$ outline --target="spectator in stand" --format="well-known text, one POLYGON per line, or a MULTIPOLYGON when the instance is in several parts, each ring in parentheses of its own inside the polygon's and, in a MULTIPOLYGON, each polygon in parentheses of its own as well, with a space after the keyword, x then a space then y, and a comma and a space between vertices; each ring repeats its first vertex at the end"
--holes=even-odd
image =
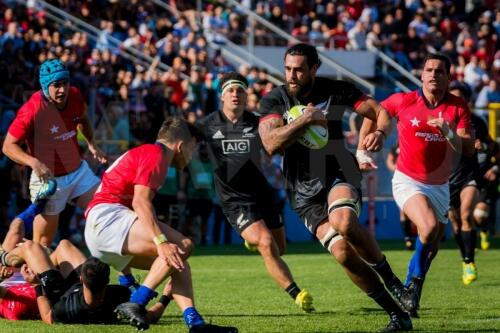
POLYGON ((329 47, 335 49, 344 49, 344 51, 347 47, 348 40, 347 33, 345 29, 345 26, 343 22, 338 22, 336 27, 331 31, 329 47))
POLYGON ((348 49, 351 50, 365 50, 366 48, 366 24, 360 21, 357 21, 354 27, 350 30, 349 31, 347 35, 349 40, 348 49))
POLYGON ((490 103, 500 103, 500 88, 497 81, 493 79, 490 79, 487 85, 483 87, 476 98, 475 107, 481 109, 486 109, 490 103))
POLYGON ((479 66, 479 62, 477 56, 472 55, 469 63, 465 66, 464 71, 464 80, 469 86, 475 92, 481 85, 484 80, 487 79, 487 73, 479 66))
POLYGON ((308 34, 308 38, 311 44, 318 46, 323 46, 324 44, 324 38, 323 33, 321 29, 322 23, 318 20, 314 20, 311 25, 311 29, 308 34))

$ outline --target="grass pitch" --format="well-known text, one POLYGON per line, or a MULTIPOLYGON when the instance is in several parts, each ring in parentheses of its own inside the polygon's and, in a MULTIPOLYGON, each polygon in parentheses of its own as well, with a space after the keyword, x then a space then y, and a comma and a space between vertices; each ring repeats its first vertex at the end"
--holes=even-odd
MULTIPOLYGON (((289 244, 288 254, 284 257, 300 287, 308 289, 314 297, 314 304, 317 312, 313 314, 302 313, 287 294, 270 279, 259 256, 247 251, 241 246, 215 247, 198 248, 190 261, 192 269, 197 307, 206 320, 216 324, 237 326, 240 332, 374 332, 387 325, 388 317, 372 300, 367 297, 350 282, 341 268, 319 245, 311 243, 289 244)), ((421 304, 420 319, 413 319, 414 331, 427 332, 500 332, 500 240, 495 239, 490 250, 477 252, 478 280, 469 286, 463 286, 461 279, 461 263, 459 253, 453 242, 447 242, 433 263, 425 284, 421 304)), ((125 323, 117 325, 46 325, 39 321, 13 321, 0 320, 0 333, 30 333, 135 332, 134 328, 125 323)), ((402 242, 382 242, 381 246, 395 271, 403 280, 411 253, 401 250, 402 242)), ((172 301, 159 324, 152 325, 149 332, 187 332, 180 312, 172 301)), ((144 277, 145 273, 138 270, 135 274, 144 277)))

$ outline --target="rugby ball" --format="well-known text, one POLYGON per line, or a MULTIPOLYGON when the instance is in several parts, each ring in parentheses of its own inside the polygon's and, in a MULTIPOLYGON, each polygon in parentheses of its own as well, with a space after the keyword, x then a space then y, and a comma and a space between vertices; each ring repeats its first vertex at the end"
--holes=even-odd
MULTIPOLYGON (((297 139, 299 143, 310 149, 321 149, 327 144, 329 136, 327 128, 321 125, 317 125, 309 125, 304 134, 297 139)), ((292 122, 298 118, 305 112, 306 106, 302 105, 296 105, 289 110, 285 115, 285 119, 287 124, 292 122)))

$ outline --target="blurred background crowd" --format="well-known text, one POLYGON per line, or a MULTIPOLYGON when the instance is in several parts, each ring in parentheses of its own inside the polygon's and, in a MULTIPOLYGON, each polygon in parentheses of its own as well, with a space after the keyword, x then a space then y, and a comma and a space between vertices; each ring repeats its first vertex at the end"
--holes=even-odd
MULTIPOLYGON (((222 73, 237 70, 249 80, 248 111, 257 111, 260 99, 275 86, 265 69, 243 65, 235 69, 222 55, 221 51, 208 48, 209 42, 225 47, 221 34, 237 45, 247 45, 250 30, 257 46, 288 46, 289 42, 246 17, 243 11, 225 1, 163 1, 173 9, 169 11, 157 6, 154 1, 84 0, 52 0, 47 2, 100 30, 97 38, 50 19, 35 1, 14 1, 2 0, 0 6, 0 141, 5 134, 19 107, 38 89, 38 66, 46 59, 57 57, 66 62, 71 74, 71 83, 79 88, 85 97, 96 129, 96 139, 112 160, 129 148, 155 140, 157 131, 166 115, 182 115, 191 122, 219 109, 218 81, 222 73), (155 60, 145 66, 126 57, 119 51, 124 48, 131 48, 155 60), (161 63, 171 66, 167 70, 159 71, 161 63)), ((405 0, 380 1, 362 0, 303 0, 259 1, 236 1, 298 39, 324 49, 352 51, 378 48, 416 76, 426 52, 442 52, 452 59, 452 79, 466 83, 471 90, 473 108, 484 110, 489 103, 500 102, 500 11, 497 0, 405 0)), ((199 153, 188 172, 180 174, 172 169, 156 200, 158 215, 184 232, 191 233, 198 243, 230 242, 230 231, 214 198, 210 169, 205 146, 200 146, 199 153), (211 213, 215 222, 210 234, 207 229, 206 221, 211 213)), ((11 217, 26 204, 28 171, 10 161, 0 152, 0 227, 4 233, 11 217)), ((62 236, 81 242, 81 213, 70 206, 62 218, 62 236)), ((279 161, 263 157, 270 182, 280 185, 279 161)), ((277 195, 284 200, 283 190, 276 184, 277 195)), ((95 166, 97 174, 104 170, 95 166)))

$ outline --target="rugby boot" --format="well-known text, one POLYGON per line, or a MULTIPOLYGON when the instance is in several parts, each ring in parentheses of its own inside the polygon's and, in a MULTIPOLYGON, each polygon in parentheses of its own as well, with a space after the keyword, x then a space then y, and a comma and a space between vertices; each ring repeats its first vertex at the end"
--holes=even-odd
POLYGON ((147 319, 147 312, 144 306, 137 303, 130 302, 126 302, 121 304, 116 307, 115 312, 119 320, 124 319, 129 322, 132 326, 136 327, 136 329, 141 331, 149 329, 149 323, 147 319))
POLYGON ((401 314, 392 313, 391 315, 390 313, 390 321, 388 325, 382 330, 379 332, 392 332, 409 331, 413 329, 412 324, 412 322, 408 314, 405 313, 401 314))
POLYGON ((481 231, 480 234, 480 244, 481 248, 483 251, 487 251, 490 247, 489 236, 488 232, 481 231))
POLYGON ((462 263, 463 269, 463 273, 462 278, 464 285, 468 285, 470 284, 477 279, 477 268, 474 262, 467 264, 464 262, 462 263))
POLYGON ((303 290, 298 294, 297 295, 295 299, 295 303, 305 312, 310 313, 315 311, 315 310, 312 304, 313 300, 313 299, 312 295, 305 289, 301 289, 303 290))
POLYGON ((57 183, 55 179, 49 179, 48 181, 43 183, 35 197, 35 202, 39 202, 39 201, 47 199, 55 193, 57 189, 57 183))
POLYGON ((423 283, 423 279, 416 277, 412 277, 406 290, 401 299, 401 305, 403 309, 407 312, 413 317, 418 317, 417 311, 419 307, 419 303, 422 290, 423 283))

